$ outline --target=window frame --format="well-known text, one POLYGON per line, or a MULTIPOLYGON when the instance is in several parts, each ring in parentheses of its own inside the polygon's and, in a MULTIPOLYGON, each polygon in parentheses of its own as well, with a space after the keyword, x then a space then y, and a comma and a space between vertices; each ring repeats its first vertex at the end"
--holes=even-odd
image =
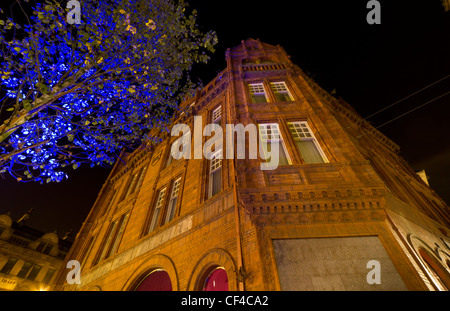
POLYGON ((217 150, 216 150, 210 154, 209 158, 208 177, 208 194, 207 199, 209 199, 213 197, 221 192, 223 188, 223 149, 221 148, 217 150), (217 193, 213 194, 213 182, 214 182, 213 178, 213 174, 219 171, 220 169, 220 189, 217 193), (220 156, 220 158, 216 158, 216 156, 220 156), (217 162, 219 162, 219 166, 217 166, 217 162))
POLYGON ((219 105, 219 106, 212 110, 211 113, 211 123, 212 123, 216 124, 221 125, 222 121, 222 105, 219 105), (217 115, 218 113, 218 117, 217 115))
POLYGON ((287 85, 285 81, 274 81, 270 82, 271 91, 273 92, 274 96, 277 100, 279 102, 286 102, 293 101, 295 100, 287 85), (279 101, 278 96, 277 98, 277 93, 286 93, 288 96, 290 100, 288 101, 279 101), (278 90, 278 86, 281 85, 283 86, 285 90, 278 90))
POLYGON ((15 266, 17 263, 19 259, 14 257, 9 257, 7 261, 3 266, 1 270, 0 268, 0 273, 9 274, 15 266), (13 261, 15 262, 11 265, 12 266, 7 268, 10 268, 4 271, 5 267, 11 262, 9 261, 13 261))
POLYGON ((17 274, 17 277, 25 279, 30 272, 32 267, 33 267, 33 263, 26 261, 25 260, 19 271, 17 274), (25 269, 27 270, 24 270, 26 264, 30 266, 25 269), (26 272, 21 272, 24 271, 26 272))
POLYGON ((33 281, 35 281, 37 277, 42 269, 42 266, 37 264, 33 264, 33 265, 30 270, 26 277, 26 279, 33 281))
POLYGON ((250 96, 250 100, 252 104, 258 104, 269 103, 270 101, 267 90, 266 89, 263 82, 259 82, 255 83, 248 83, 249 94, 250 96), (255 102, 253 99, 253 95, 260 95, 263 94, 264 96, 266 101, 264 102, 255 102), (256 87, 259 86, 262 88, 263 92, 254 92, 254 88, 256 87))
POLYGON ((321 146, 319 142, 307 120, 299 120, 297 121, 287 121, 286 124, 289 131, 290 136, 294 142, 295 148, 300 158, 304 164, 322 164, 329 163, 329 160, 321 146), (312 141, 315 147, 319 153, 321 157, 323 162, 315 163, 307 163, 304 158, 299 149, 296 143, 297 140, 303 140, 301 139, 308 141, 312 141), (297 137, 294 137, 294 133, 291 130, 291 124, 299 124, 301 128, 306 129, 306 133, 303 129, 302 132, 295 130, 300 127, 292 127, 297 135, 297 137), (305 137, 301 137, 301 134, 305 134, 305 137), (310 137, 307 136, 309 133, 310 137), (305 125, 304 127, 300 125, 305 125))
POLYGON ((171 222, 175 217, 175 216, 179 202, 178 198, 180 197, 181 186, 182 176, 180 176, 172 180, 170 195, 166 200, 167 201, 165 205, 165 211, 163 215, 161 226, 171 222), (176 200, 173 206, 171 206, 172 202, 175 198, 176 200), (176 195, 174 198, 174 194, 176 190, 176 195), (173 216, 169 217, 172 213, 173 211, 173 216))
POLYGON ((111 242, 113 238, 113 236, 117 227, 118 221, 119 219, 117 218, 109 224, 108 229, 108 230, 105 235, 100 248, 94 261, 92 266, 95 266, 104 259, 107 252, 111 245, 111 242))
POLYGON ((155 199, 153 203, 153 207, 151 212, 148 224, 146 230, 146 234, 150 234, 155 231, 158 227, 159 221, 161 215, 161 211, 164 207, 164 204, 166 200, 167 186, 162 186, 157 192, 155 199), (158 210, 158 214, 154 213, 158 210))
MULTIPOLYGON (((285 139, 284 140, 280 125, 278 122, 274 122, 270 123, 258 123, 258 133, 260 141, 260 143, 263 143, 265 139, 267 143, 273 140, 281 142, 281 145, 286 156, 286 159, 288 163, 287 165, 280 165, 279 163, 279 166, 289 166, 293 165, 293 162, 288 150, 285 139), (268 137, 269 138, 264 139, 262 134, 261 131, 261 126, 270 126, 271 133, 273 130, 273 126, 276 126, 279 138, 276 137, 276 136, 272 138, 268 137)), ((268 135, 273 135, 272 133, 268 135)))
POLYGON ((130 212, 126 212, 121 216, 119 217, 118 224, 115 231, 114 235, 109 248, 104 258, 105 259, 107 259, 114 255, 117 251, 119 247, 122 238, 129 220, 130 212))
POLYGON ((49 284, 56 272, 56 270, 52 268, 48 268, 41 282, 45 284, 49 284))

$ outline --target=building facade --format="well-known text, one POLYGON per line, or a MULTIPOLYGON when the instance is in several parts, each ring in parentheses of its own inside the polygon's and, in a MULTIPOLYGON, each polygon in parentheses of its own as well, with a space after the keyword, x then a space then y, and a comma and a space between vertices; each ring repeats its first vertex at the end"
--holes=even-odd
POLYGON ((8 214, 0 215, 0 291, 44 291, 50 289, 50 283, 53 282, 57 274, 71 245, 70 240, 63 238, 59 238, 56 233, 44 233, 25 225, 25 221, 30 216, 27 212, 22 218, 14 222, 8 214))
MULTIPOLYGON (((81 264, 81 284, 67 284, 67 269, 60 270, 54 289, 59 290, 297 290, 448 290, 450 286, 450 209, 398 154, 399 147, 361 118, 345 101, 335 98, 322 89, 291 61, 283 48, 248 39, 226 53, 227 68, 193 97, 182 104, 183 112, 174 118, 174 124, 186 124, 190 127, 193 158, 176 160, 169 155, 181 145, 179 137, 161 134, 163 142, 155 147, 144 146, 117 162, 65 260, 78 260, 81 264), (270 150, 263 149, 255 159, 248 156, 252 149, 250 133, 246 138, 246 159, 230 159, 224 144, 210 149, 207 157, 195 158, 210 137, 201 135, 207 124, 219 124, 224 130, 227 124, 256 125, 259 142, 270 142, 279 148, 279 167, 272 170, 261 170, 261 164, 270 150)), ((239 153, 237 139, 233 145, 239 153)))

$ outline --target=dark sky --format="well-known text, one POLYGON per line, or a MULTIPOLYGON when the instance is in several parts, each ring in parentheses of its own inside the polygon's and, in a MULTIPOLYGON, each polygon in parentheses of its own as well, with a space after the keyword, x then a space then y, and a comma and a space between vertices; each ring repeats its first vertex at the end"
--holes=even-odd
MULTIPOLYGON (((440 0, 403 1, 381 0, 381 25, 368 25, 366 21, 367 10, 365 0, 327 1, 265 1, 234 0, 222 1, 189 0, 189 4, 199 12, 198 23, 203 30, 215 30, 220 41, 209 65, 196 66, 194 74, 207 83, 226 67, 225 48, 238 46, 243 39, 254 38, 270 44, 283 46, 294 62, 307 72, 328 92, 334 89, 364 117, 369 115, 449 75, 450 71, 450 12, 445 12, 440 0)), ((36 210, 27 225, 46 232, 56 230, 60 235, 72 228, 75 232, 79 229, 109 173, 109 169, 80 168, 72 173, 69 179, 59 184, 19 184, 13 178, 0 179, 0 214, 9 210, 15 220, 31 207, 36 210)), ((401 154, 415 170, 425 169, 429 175, 431 185, 446 202, 450 203, 450 125, 449 119, 450 94, 379 129, 401 147, 401 154)), ((376 127, 445 93, 450 91, 450 78, 447 79, 369 119, 376 127)))

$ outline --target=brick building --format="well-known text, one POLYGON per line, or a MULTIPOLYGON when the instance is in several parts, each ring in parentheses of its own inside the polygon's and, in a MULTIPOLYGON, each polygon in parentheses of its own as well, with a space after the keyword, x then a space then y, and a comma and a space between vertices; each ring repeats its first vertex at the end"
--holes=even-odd
MULTIPOLYGON (((215 123, 225 128, 226 124, 256 124, 260 140, 274 142, 280 149, 280 166, 274 170, 261 170, 261 159, 219 159, 224 147, 214 149, 209 159, 173 160, 169 152, 177 147, 178 136, 162 135, 163 142, 155 147, 143 147, 116 164, 82 227, 66 260, 78 260, 81 264, 81 284, 66 284, 67 269, 60 269, 55 290, 352 290, 447 290, 450 286, 450 209, 398 154, 399 147, 366 122, 345 101, 336 99, 322 89, 291 61, 283 48, 250 39, 226 52, 227 68, 194 97, 181 104, 187 111, 174 118, 174 124, 188 124, 196 141, 194 118, 201 115, 204 125, 215 123), (379 270, 382 284, 375 281, 379 270), (368 275, 376 276, 373 283, 368 275)), ((194 143, 194 155, 200 147, 194 143)), ((209 137, 202 137, 203 145, 209 137)))
POLYGON ((13 221, 9 214, 0 215, 0 291, 39 291, 48 290, 63 262, 66 255, 72 244, 67 235, 61 239, 55 232, 49 233, 45 233, 30 227, 25 224, 26 220, 30 217, 30 213, 28 212, 17 221, 13 221))

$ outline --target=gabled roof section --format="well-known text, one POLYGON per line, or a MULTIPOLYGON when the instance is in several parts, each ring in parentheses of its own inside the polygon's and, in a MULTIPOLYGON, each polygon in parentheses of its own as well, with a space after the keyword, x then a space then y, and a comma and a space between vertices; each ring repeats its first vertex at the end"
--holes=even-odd
POLYGON ((241 44, 231 49, 232 52, 241 52, 255 50, 259 50, 261 49, 266 50, 277 49, 277 46, 272 45, 262 42, 258 39, 248 38, 250 39, 243 40, 242 39, 241 44))

